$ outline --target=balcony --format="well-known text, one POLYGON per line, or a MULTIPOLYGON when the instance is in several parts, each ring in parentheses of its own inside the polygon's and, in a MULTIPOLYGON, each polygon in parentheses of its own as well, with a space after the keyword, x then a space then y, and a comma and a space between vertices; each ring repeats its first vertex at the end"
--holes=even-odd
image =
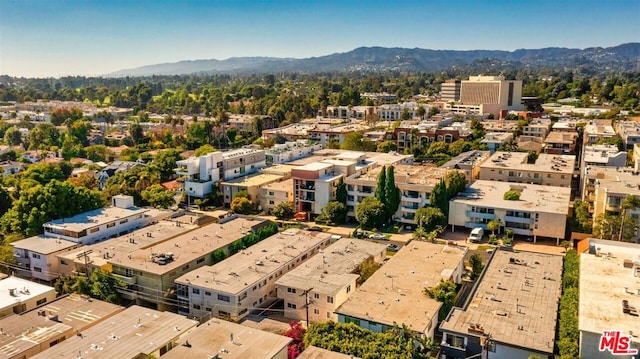
POLYGON ((619 204, 606 204, 605 206, 605 210, 611 212, 618 212, 622 209, 621 208, 619 204))
POLYGON ((486 230, 488 229, 486 224, 474 222, 465 222, 465 227, 468 228, 482 228, 486 230))
POLYGON ((471 211, 467 211, 466 214, 467 217, 472 218, 479 218, 492 220, 495 219, 495 214, 491 213, 484 213, 471 211))
POLYGON ((522 223, 526 223, 530 224, 534 222, 534 220, 533 218, 529 218, 514 216, 505 216, 505 222, 522 223))
POLYGON ((136 277, 129 277, 122 275, 114 273, 113 272, 113 276, 121 280, 127 284, 128 285, 133 285, 137 284, 137 280, 136 277))
POLYGON ((405 210, 415 211, 420 208, 420 206, 416 204, 404 204, 400 207, 405 210))
POLYGON ((315 189, 315 185, 300 185, 300 189, 310 191, 314 191, 315 189))
POLYGON ((408 197, 403 195, 401 198, 402 201, 414 203, 420 203, 422 200, 422 198, 418 196, 419 197, 408 197))

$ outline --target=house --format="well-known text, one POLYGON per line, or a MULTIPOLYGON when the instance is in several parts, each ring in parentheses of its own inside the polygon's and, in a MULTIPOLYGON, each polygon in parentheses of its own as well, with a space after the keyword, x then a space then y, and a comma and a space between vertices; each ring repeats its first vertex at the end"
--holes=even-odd
MULTIPOLYGON (((615 241, 588 239, 588 251, 580 255, 580 274, 578 321, 578 328, 580 332, 580 348, 579 355, 583 358, 595 358, 613 356, 609 353, 599 350, 604 331, 620 331, 620 335, 629 338, 630 349, 640 350, 640 338, 638 337, 640 302, 640 245, 615 241)), ((633 355, 620 355, 616 357, 632 359, 633 355)))
POLYGON ((51 287, 16 277, 12 276, 0 280, 0 318, 4 317, 10 314, 19 314, 33 309, 45 303, 53 301, 56 296, 55 289, 51 287))
POLYGON ((104 189, 105 186, 108 179, 118 172, 124 171, 126 172, 137 166, 142 166, 143 164, 139 162, 123 161, 116 161, 103 168, 98 174, 99 189, 104 189))
POLYGON ((159 357, 164 355, 177 345, 178 341, 192 332, 195 328, 198 322, 167 311, 163 312, 134 305, 93 326, 33 357, 38 359, 91 357, 131 359, 145 357, 159 357))
POLYGON ((473 183, 465 190, 449 201, 449 215, 448 224, 453 226, 454 231, 456 226, 466 228, 481 228, 488 229, 487 224, 491 221, 498 221, 501 225, 500 233, 504 230, 511 229, 515 235, 532 236, 535 243, 538 236, 555 238, 558 244, 564 238, 571 194, 570 188, 493 181, 479 180, 473 183), (507 200, 502 196, 508 191, 513 191, 519 194, 519 200, 507 200))
POLYGON ((5 162, 0 162, 0 167, 2 170, 2 174, 3 176, 7 176, 15 174, 20 172, 27 166, 24 164, 19 162, 11 161, 3 161, 5 162))
POLYGON ((47 237, 43 235, 39 235, 9 243, 13 248, 14 258, 19 267, 18 274, 24 276, 50 282, 59 277, 60 274, 67 272, 61 267, 57 256, 71 251, 81 245, 75 242, 47 237))
POLYGON ((0 326, 3 335, 0 341, 0 356, 9 359, 15 359, 31 357, 50 348, 57 344, 75 336, 80 333, 124 310, 124 307, 98 300, 74 293, 61 297, 29 311, 16 315, 10 315, 0 319, 0 326))
POLYGON ((332 235, 327 233, 303 231, 291 228, 267 238, 216 264, 204 266, 190 271, 175 279, 180 314, 207 319, 213 316, 234 320, 238 320, 248 315, 250 310, 259 307, 266 307, 275 301, 278 297, 276 282, 280 277, 302 264, 310 257, 329 245, 332 241, 332 235))
POLYGON ((497 250, 489 261, 477 284, 462 307, 454 307, 440 326, 440 330, 443 334, 442 345, 443 354, 448 358, 460 358, 479 357, 488 353, 488 358, 527 358, 533 356, 552 359, 554 352, 559 299, 561 294, 563 256, 557 255, 520 251, 516 252, 497 250))
POLYGON ((583 140, 585 144, 591 145, 596 144, 599 140, 611 139, 616 138, 617 134, 612 126, 601 122, 587 124, 584 128, 583 140))
POLYGON ((443 304, 423 294, 423 289, 435 286, 442 280, 450 280, 457 284, 461 283, 464 266, 462 262, 468 248, 451 245, 444 245, 418 241, 414 241, 402 248, 393 256, 342 304, 336 311, 339 323, 353 323, 363 328, 378 332, 384 332, 396 325, 406 325, 412 330, 428 338, 433 339, 438 322, 438 312, 443 304))
POLYGON ((621 137, 623 145, 626 150, 632 150, 635 144, 640 142, 640 122, 636 121, 620 121, 616 123, 618 135, 621 137))
POLYGON ((284 316, 297 321, 322 322, 339 319, 334 311, 357 290, 358 270, 365 261, 371 260, 378 265, 386 256, 386 245, 357 239, 342 238, 297 267, 278 279, 276 283, 278 298, 284 300, 284 316))
POLYGON ((188 335, 177 341, 176 346, 162 357, 167 359, 202 358, 212 357, 212 353, 220 353, 224 359, 262 358, 267 359, 287 359, 287 348, 292 339, 288 337, 222 320, 212 319, 199 326, 188 335))
POLYGON ((102 208, 78 214, 72 217, 52 220, 43 224, 45 237, 56 238, 81 244, 95 243, 105 239, 122 235, 136 229, 141 228, 169 216, 171 212, 157 209, 136 207, 133 203, 133 197, 124 195, 112 196, 112 206, 102 208))

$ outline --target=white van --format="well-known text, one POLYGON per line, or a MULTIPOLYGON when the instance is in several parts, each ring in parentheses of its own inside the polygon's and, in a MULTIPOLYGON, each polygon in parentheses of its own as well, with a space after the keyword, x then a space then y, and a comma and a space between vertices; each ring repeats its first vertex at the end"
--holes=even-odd
POLYGON ((474 228, 471 232, 468 238, 469 241, 472 242, 481 242, 484 234, 484 232, 483 228, 474 228))

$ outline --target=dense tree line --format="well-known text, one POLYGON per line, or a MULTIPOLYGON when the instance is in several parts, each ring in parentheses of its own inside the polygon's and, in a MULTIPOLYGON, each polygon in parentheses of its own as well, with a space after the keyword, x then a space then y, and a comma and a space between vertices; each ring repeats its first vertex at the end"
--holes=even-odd
POLYGON ((564 263, 562 281, 562 295, 560 301, 558 333, 558 338, 557 345, 561 359, 577 358, 579 351, 579 342, 580 334, 578 326, 579 292, 579 257, 577 253, 574 249, 569 249, 564 258, 564 263))

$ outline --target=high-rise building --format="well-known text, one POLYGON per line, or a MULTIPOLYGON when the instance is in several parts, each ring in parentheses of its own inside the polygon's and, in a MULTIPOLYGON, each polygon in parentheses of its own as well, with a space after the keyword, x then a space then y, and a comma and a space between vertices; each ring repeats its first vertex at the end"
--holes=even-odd
POLYGON ((459 80, 447 80, 441 84, 441 100, 448 102, 455 102, 460 101, 461 81, 459 80))
POLYGON ((483 76, 470 76, 468 80, 461 81, 460 94, 460 102, 471 105, 484 104, 499 104, 501 109, 514 110, 522 110, 521 102, 522 92, 522 81, 516 80, 505 80, 503 76, 483 76))

